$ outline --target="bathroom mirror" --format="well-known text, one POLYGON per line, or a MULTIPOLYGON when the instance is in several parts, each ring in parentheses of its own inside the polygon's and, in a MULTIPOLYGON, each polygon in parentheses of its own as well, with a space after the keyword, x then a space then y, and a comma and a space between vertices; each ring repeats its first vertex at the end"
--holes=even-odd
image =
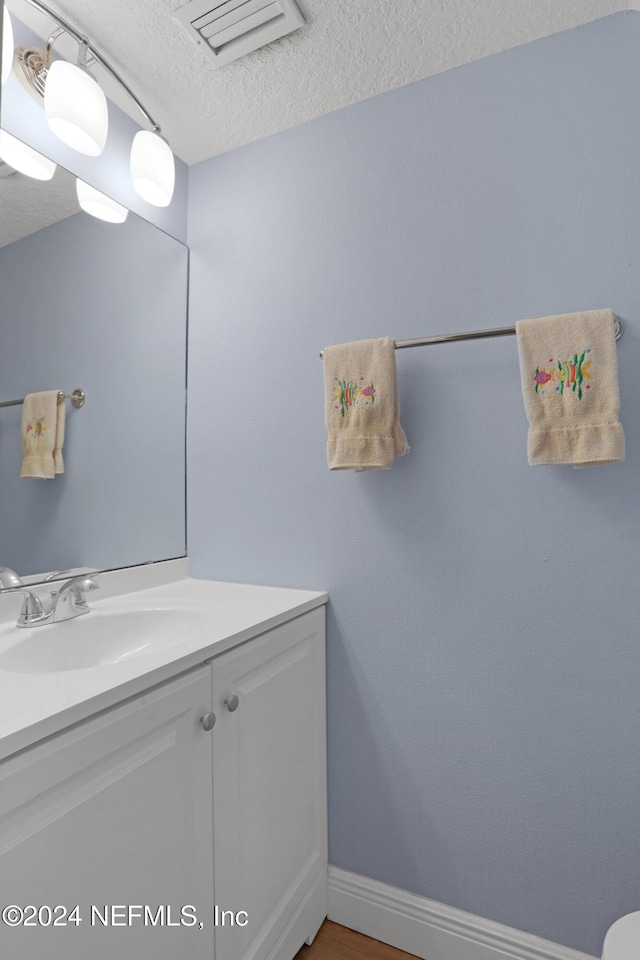
POLYGON ((22 455, 22 405, 0 406, 0 566, 7 566, 32 583, 53 572, 83 569, 104 570, 185 556, 185 424, 188 249, 178 241, 129 211, 124 223, 107 223, 79 209, 75 177, 58 167, 52 180, 41 183, 2 164, 0 168, 0 404, 43 390, 85 390, 86 400, 80 409, 65 401, 64 473, 48 480, 20 478, 22 455))

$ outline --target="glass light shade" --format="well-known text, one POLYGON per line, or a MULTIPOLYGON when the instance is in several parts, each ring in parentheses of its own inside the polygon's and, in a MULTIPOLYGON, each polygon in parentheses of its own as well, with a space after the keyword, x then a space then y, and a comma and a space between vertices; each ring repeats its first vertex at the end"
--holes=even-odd
POLYGON ((2 54, 1 77, 1 82, 4 83, 8 78, 11 71, 14 53, 14 42, 11 18, 5 5, 3 12, 2 54))
POLYGON ((0 130, 0 158, 17 171, 37 180, 49 180, 53 177, 56 167, 55 163, 32 148, 3 130, 0 130))
POLYGON ((134 189, 143 199, 154 206, 163 207, 168 206, 172 199, 175 182, 175 164, 173 154, 166 140, 155 132, 147 131, 139 131, 134 138, 131 150, 130 163, 130 172, 134 189))
POLYGON ((126 219, 129 212, 127 208, 119 204, 84 181, 76 179, 76 187, 78 200, 81 208, 90 215, 110 223, 123 223, 126 219))
POLYGON ((55 60, 49 68, 45 84, 44 103, 46 118, 52 132, 63 142, 78 152, 90 156, 97 156, 101 154, 106 141, 108 129, 108 111, 106 97, 98 83, 88 71, 63 60, 55 60))

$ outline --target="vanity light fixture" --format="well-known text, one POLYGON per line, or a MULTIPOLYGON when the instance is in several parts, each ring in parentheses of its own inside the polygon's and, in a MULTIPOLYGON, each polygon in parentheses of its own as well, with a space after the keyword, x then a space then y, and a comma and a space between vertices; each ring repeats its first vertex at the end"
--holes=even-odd
POLYGON ((2 51, 1 81, 3 85, 10 75, 13 58, 13 50, 14 46, 12 24, 10 16, 5 5, 3 11, 2 51))
POLYGON ((63 60, 54 60, 48 68, 44 91, 44 108, 49 127, 60 140, 78 152, 90 156, 99 156, 102 152, 106 141, 108 129, 108 110, 106 96, 86 65, 87 44, 82 43, 78 66, 63 60))
POLYGON ((78 178, 76 182, 77 197, 81 208, 87 213, 94 217, 110 223, 122 223, 127 219, 128 209, 78 178))
POLYGON ((89 68, 95 63, 99 64, 132 100, 151 129, 137 132, 131 149, 130 166, 134 189, 145 200, 154 206, 167 206, 172 198, 175 180, 175 162, 173 154, 159 126, 130 88, 91 42, 59 15, 37 0, 25 1, 58 25, 47 41, 45 49, 21 48, 16 52, 15 65, 17 75, 30 94, 44 106, 48 123, 54 134, 73 149, 90 156, 98 156, 104 147, 108 128, 107 98, 89 68), (79 44, 78 65, 62 60, 52 60, 51 52, 54 43, 65 32, 79 44))
POLYGON ((0 130, 0 158, 12 168, 34 179, 44 181, 52 179, 56 168, 56 164, 4 130, 0 130))
POLYGON ((135 135, 132 146, 130 160, 131 179, 135 190, 146 201, 156 206, 165 207, 171 202, 175 181, 175 166, 172 152, 166 140, 159 133, 141 130, 135 135))

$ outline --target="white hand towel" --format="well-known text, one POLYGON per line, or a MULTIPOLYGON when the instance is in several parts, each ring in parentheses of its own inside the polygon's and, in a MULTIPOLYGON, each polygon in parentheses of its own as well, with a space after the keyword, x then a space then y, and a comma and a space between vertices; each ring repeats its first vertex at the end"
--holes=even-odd
MULTIPOLYGON (((56 410, 57 414, 56 419, 56 430, 53 454, 54 462, 54 473, 57 475, 64 473, 64 462, 62 450, 65 435, 66 407, 64 393, 58 400, 56 410)), ((55 391, 59 394, 63 391, 55 391)))
POLYGON ((519 321, 516 326, 524 402, 529 421, 528 458, 530 464, 571 464, 582 467, 623 461, 625 456, 625 438, 619 419, 619 391, 614 316, 609 309, 519 321))
POLYGON ((23 456, 22 467, 20 477, 27 478, 49 479, 64 472, 62 449, 64 439, 65 417, 65 400, 57 398, 59 391, 53 390, 27 395, 24 400, 21 425, 23 456))
POLYGON ((410 449, 399 419, 400 413, 396 377, 394 341, 388 337, 328 347, 323 352, 324 364, 325 414, 327 430, 327 457, 329 470, 357 470, 390 469, 395 458, 408 453, 410 449))

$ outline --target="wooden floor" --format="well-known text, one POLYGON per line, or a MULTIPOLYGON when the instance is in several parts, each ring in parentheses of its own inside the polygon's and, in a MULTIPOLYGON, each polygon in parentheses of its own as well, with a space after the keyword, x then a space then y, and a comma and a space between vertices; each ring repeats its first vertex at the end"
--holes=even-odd
POLYGON ((326 920, 318 933, 311 946, 304 946, 296 955, 295 960, 415 960, 414 956, 362 935, 330 921, 326 920))

